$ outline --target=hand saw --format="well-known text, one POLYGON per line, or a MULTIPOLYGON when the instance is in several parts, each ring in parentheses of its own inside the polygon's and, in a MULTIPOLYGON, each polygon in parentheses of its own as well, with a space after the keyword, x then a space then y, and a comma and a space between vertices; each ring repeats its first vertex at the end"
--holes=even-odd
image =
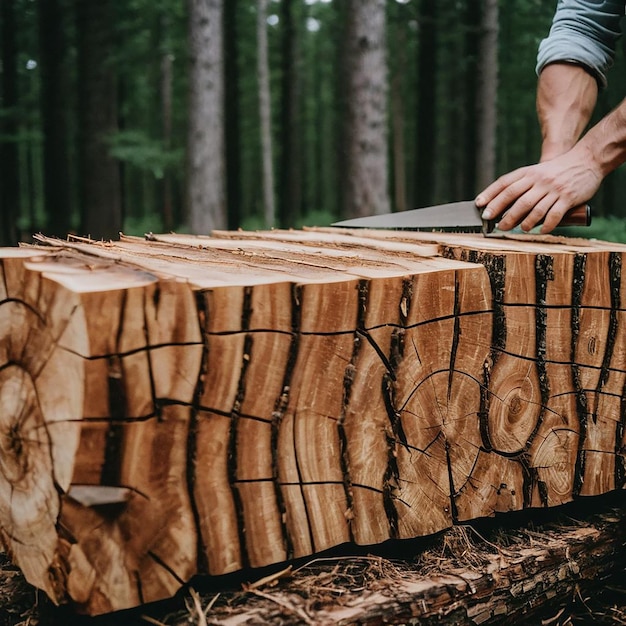
MULTIPOLYGON (((422 229, 438 229, 442 228, 471 229, 480 228, 483 234, 487 235, 493 232, 498 220, 483 220, 481 214, 483 209, 477 207, 473 200, 457 202, 421 208, 398 212, 350 219, 334 223, 333 226, 356 228, 422 229)), ((591 211, 589 205, 581 205, 568 211, 560 222, 559 226, 589 226, 591 222, 591 211)))

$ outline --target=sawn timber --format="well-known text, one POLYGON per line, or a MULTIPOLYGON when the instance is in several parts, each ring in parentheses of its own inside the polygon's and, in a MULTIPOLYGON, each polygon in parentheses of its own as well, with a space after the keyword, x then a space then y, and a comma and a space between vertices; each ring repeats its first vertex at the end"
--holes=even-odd
POLYGON ((216 232, 211 236, 159 235, 101 243, 76 238, 62 241, 39 237, 40 245, 0 249, 0 527, 3 544, 26 578, 59 603, 71 603, 81 612, 100 614, 170 597, 195 574, 217 575, 284 562, 349 542, 361 545, 428 535, 463 522, 508 511, 551 506, 624 488, 624 387, 626 383, 626 310, 622 300, 624 245, 552 237, 493 239, 479 235, 315 229, 306 231, 216 232))

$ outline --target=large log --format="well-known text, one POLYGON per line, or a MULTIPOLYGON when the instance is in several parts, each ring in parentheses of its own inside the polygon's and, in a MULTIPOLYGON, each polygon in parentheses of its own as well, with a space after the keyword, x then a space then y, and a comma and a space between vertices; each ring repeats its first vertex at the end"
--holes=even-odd
POLYGON ((0 250, 0 526, 3 543, 27 578, 58 603, 69 602, 82 612, 98 614, 168 597, 196 573, 222 574, 306 556, 346 542, 362 544, 427 535, 464 521, 522 508, 554 506, 582 496, 624 488, 624 389, 626 374, 621 265, 626 246, 546 237, 521 241, 470 235, 340 231, 332 230, 215 234, 211 237, 161 235, 110 243, 40 240, 47 245, 0 250))

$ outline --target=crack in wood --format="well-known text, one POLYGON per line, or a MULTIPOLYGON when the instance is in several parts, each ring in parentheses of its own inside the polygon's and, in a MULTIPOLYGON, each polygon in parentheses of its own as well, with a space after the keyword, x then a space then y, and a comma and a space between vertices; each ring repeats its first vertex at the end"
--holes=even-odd
POLYGON ((580 318, 582 297, 585 279, 586 255, 577 253, 574 258, 574 267, 571 291, 572 310, 571 327, 571 341, 570 354, 572 377, 576 400, 576 407, 579 424, 579 430, 578 451, 575 466, 573 487, 572 491, 574 496, 579 496, 583 484, 585 467, 585 448, 587 432, 587 396, 581 382, 580 369, 576 361, 576 355, 580 330, 580 318))
POLYGON ((129 420, 126 411, 126 401, 121 362, 119 358, 111 357, 108 361, 108 392, 110 421, 106 436, 106 441, 100 479, 102 484, 115 486, 119 484, 120 478, 120 461, 123 442, 123 424, 129 420))
POLYGON ((343 483, 347 506, 346 515, 350 537, 350 541, 355 541, 351 521, 353 514, 354 501, 352 489, 350 470, 350 461, 348 447, 348 439, 345 427, 346 413, 350 400, 353 382, 357 373, 356 365, 361 347, 362 330, 364 327, 369 298, 369 280, 360 280, 358 284, 357 313, 357 326, 354 333, 353 346, 350 362, 345 369, 343 383, 343 393, 340 416, 337 421, 337 425, 340 449, 340 464, 343 477, 343 483))
POLYGON ((396 382, 396 376, 389 360, 380 347, 370 334, 371 329, 369 330, 357 328, 355 332, 357 336, 361 337, 367 340, 367 341, 379 357, 392 381, 396 382))
MULTIPOLYGON (((150 394, 157 418, 157 421, 162 421, 163 403, 158 400, 156 390, 154 375, 154 370, 152 361, 153 353, 148 350, 147 357, 148 378, 150 387, 150 394)), ((148 295, 144 290, 143 297, 143 337, 145 345, 149 345, 150 339, 148 331, 147 308, 147 300, 148 295)), ((160 300, 161 289, 156 287, 153 297, 155 307, 160 300)), ((128 300, 125 298, 122 303, 121 311, 125 317, 128 300)), ((115 346, 119 348, 119 340, 115 346)))
POLYGON ((153 550, 149 550, 147 553, 150 558, 172 576, 182 587, 187 581, 182 578, 166 561, 156 554, 153 550))
POLYGON ((617 312, 621 304, 620 290, 621 286, 622 260, 621 254, 612 251, 609 255, 609 276, 610 286, 609 290, 611 303, 608 326, 606 330, 605 350, 604 352, 594 399, 594 405, 592 411, 592 421, 597 424, 597 417, 599 401, 599 394, 607 382, 610 370, 610 363, 613 356, 615 345, 615 341, 618 329, 618 319, 617 312))
POLYGON ((396 328, 392 331, 390 345, 390 354, 388 359, 389 369, 382 377, 381 386, 382 395, 391 431, 386 431, 387 455, 387 465, 383 479, 383 506, 386 514, 391 538, 396 538, 398 534, 399 516, 394 501, 398 499, 397 492, 400 475, 397 459, 397 448, 398 442, 405 446, 409 445, 403 429, 399 411, 396 407, 394 380, 397 380, 395 373, 404 353, 404 329, 412 303, 413 289, 412 279, 404 279, 402 283, 402 290, 398 309, 400 317, 400 328, 396 328), (393 377, 388 372, 394 372, 393 377))
POLYGON ((227 470, 231 493, 234 502, 242 563, 242 567, 250 567, 249 557, 246 546, 245 521, 241 493, 236 489, 238 460, 237 449, 237 438, 240 415, 239 411, 245 397, 246 389, 246 378, 253 351, 253 337, 249 332, 252 309, 252 287, 245 287, 244 292, 241 316, 241 330, 245 335, 240 371, 236 394, 230 414, 230 426, 228 448, 227 470))
MULTIPOLYGON (((552 256, 539 254, 535 258, 535 288, 537 305, 534 310, 536 323, 535 344, 535 355, 534 362, 538 377, 541 402, 537 403, 541 408, 536 418, 535 425, 530 433, 524 449, 528 450, 534 440, 542 425, 546 409, 550 396, 550 383, 546 369, 547 329, 547 315, 545 307, 548 285, 548 281, 554 281, 553 260, 552 256)), ((540 498, 543 492, 540 489, 540 498)), ((548 505, 546 500, 544 504, 548 505)))
POLYGON ((446 461, 449 485, 450 512, 453 524, 458 523, 459 515, 456 500, 458 493, 455 486, 452 463, 450 453, 450 443, 443 433, 441 433, 444 438, 444 446, 446 457, 446 461))
POLYGON ((196 485, 196 463, 198 452, 197 446, 198 430, 198 416, 200 409, 200 400, 204 391, 204 382, 207 374, 209 347, 208 338, 204 333, 209 313, 206 298, 203 292, 199 291, 195 293, 196 316, 199 330, 203 339, 203 347, 199 370, 193 395, 186 449, 186 485, 191 509, 196 529, 197 543, 196 541, 197 567, 198 571, 209 571, 209 565, 206 547, 204 543, 201 531, 201 517, 195 495, 196 485))
MULTIPOLYGON (((280 487, 279 456, 280 451, 279 440, 280 428, 290 401, 292 377, 297 360, 300 346, 299 338, 301 334, 301 319, 302 285, 294 283, 291 289, 290 305, 291 309, 291 340, 284 374, 281 394, 276 400, 272 418, 271 445, 272 465, 277 503, 281 514, 281 527, 287 558, 291 559, 294 555, 294 545, 287 524, 287 509, 285 499, 280 487)), ((309 541, 313 543, 310 521, 307 528, 309 541)))
POLYGON ((626 484, 626 446, 624 442, 624 437, 626 430, 626 381, 625 379, 620 400, 620 410, 619 419, 616 423, 615 432, 615 454, 616 458, 615 469, 615 485, 617 489, 623 489, 626 484))

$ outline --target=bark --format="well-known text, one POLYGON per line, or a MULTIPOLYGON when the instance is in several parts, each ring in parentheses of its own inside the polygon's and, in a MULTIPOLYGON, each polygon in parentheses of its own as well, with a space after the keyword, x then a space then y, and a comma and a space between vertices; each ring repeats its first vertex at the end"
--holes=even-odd
POLYGON ((225 167, 228 229, 236 229, 240 226, 242 197, 241 190, 241 130, 240 91, 239 84, 240 76, 238 59, 239 55, 239 32, 237 18, 237 10, 240 3, 236 0, 230 0, 224 4, 224 60, 225 82, 224 88, 225 104, 225 167))
POLYGON ((417 126, 414 202, 417 206, 428 206, 433 204, 434 194, 435 171, 436 121, 436 73, 437 65, 436 60, 437 38, 437 0, 422 0, 420 4, 418 56, 417 69, 417 126))
POLYGON ((390 212, 390 205, 388 184, 387 105, 388 80, 385 47, 385 2, 381 0, 351 0, 347 3, 345 40, 343 47, 344 80, 343 109, 344 120, 343 173, 342 213, 346 218, 390 212))
POLYGON ((482 0, 481 24, 480 28, 476 98, 477 132, 475 193, 483 189, 495 179, 497 115, 498 63, 498 0, 482 0))
POLYGON ((70 170, 69 158, 70 150, 67 120, 68 104, 67 73, 66 58, 67 46, 63 21, 63 4, 56 0, 39 0, 38 5, 38 20, 40 47, 41 93, 41 108, 43 135, 44 202, 47 219, 47 231, 50 235, 63 236, 70 232, 71 215, 70 170))
POLYGON ((0 245, 14 245, 18 243, 17 219, 19 214, 20 202, 19 182, 20 178, 17 136, 19 132, 17 62, 17 49, 15 15, 15 2, 8 0, 1 0, 0 5, 0 25, 2 29, 0 34, 2 59, 1 88, 3 114, 0 118, 0 161, 2 165, 2 174, 0 178, 0 245))
POLYGON ((279 174, 280 188, 279 220, 280 226, 284 228, 292 226, 295 218, 300 212, 302 200, 302 178, 301 171, 302 163, 299 136, 300 131, 298 111, 300 87, 298 77, 299 51, 294 16, 295 0, 285 0, 282 4, 281 18, 282 38, 282 71, 281 94, 281 165, 279 174))
POLYGON ((75 0, 76 18, 78 71, 78 115, 79 127, 78 136, 79 185, 80 203, 82 211, 81 231, 97 239, 116 239, 122 229, 121 188, 119 163, 111 157, 107 140, 118 129, 116 76, 112 62, 114 42, 113 28, 114 18, 114 5, 112 0, 105 0, 95 3, 88 0, 75 0))
POLYGON ((394 209, 398 211, 407 210, 406 185, 405 148, 404 138, 405 134, 405 116, 403 90, 403 78, 407 76, 406 35, 403 27, 396 26, 394 33, 396 41, 397 66, 392 77, 390 89, 393 168, 394 209))
MULTIPOLYGON (((166 48, 162 53, 160 68, 160 81, 163 145, 165 150, 170 150, 172 143, 172 104, 173 54, 166 48)), ((173 202, 172 177, 171 169, 167 167, 164 172, 162 184, 162 211, 163 227, 165 231, 171 231, 174 227, 173 202)), ((167 42, 169 38, 168 33, 170 28, 169 21, 165 16, 161 16, 161 38, 167 42)))
MULTIPOLYGON (((462 110, 455 111, 456 136, 460 138, 460 145, 457 154, 457 167, 459 180, 458 191, 464 197, 472 197, 478 192, 477 185, 477 174, 479 170, 477 159, 479 148, 480 122, 482 118, 482 98, 480 81, 481 71, 481 29, 484 16, 484 0, 466 0, 465 11, 465 29, 459 52, 464 56, 463 72, 456 78, 465 89, 461 100, 463 104, 462 110)), ((458 85, 450 85, 451 93, 458 89, 458 85)))
POLYGON ((267 0, 258 0, 257 9, 257 58, 259 110, 261 137, 262 182, 264 217, 266 227, 270 228, 274 226, 275 218, 274 174, 273 161, 270 86, 267 31, 267 0))
POLYGON ((498 513, 554 506, 625 487, 623 393, 626 382, 626 319, 622 305, 624 245, 549 237, 498 239, 472 235, 326 229, 316 231, 216 232, 213 237, 162 235, 103 244, 80 240, 65 242, 39 238, 50 247, 3 249, 0 256, 0 536, 27 579, 59 602, 69 602, 93 615, 171 596, 196 573, 219 575, 315 554, 345 543, 368 545, 423 536, 498 513))
POLYGON ((189 94, 187 195, 189 224, 192 232, 208 234, 212 229, 225 227, 227 222, 224 177, 224 80, 222 28, 223 0, 189 0, 189 51, 190 57, 189 94))

